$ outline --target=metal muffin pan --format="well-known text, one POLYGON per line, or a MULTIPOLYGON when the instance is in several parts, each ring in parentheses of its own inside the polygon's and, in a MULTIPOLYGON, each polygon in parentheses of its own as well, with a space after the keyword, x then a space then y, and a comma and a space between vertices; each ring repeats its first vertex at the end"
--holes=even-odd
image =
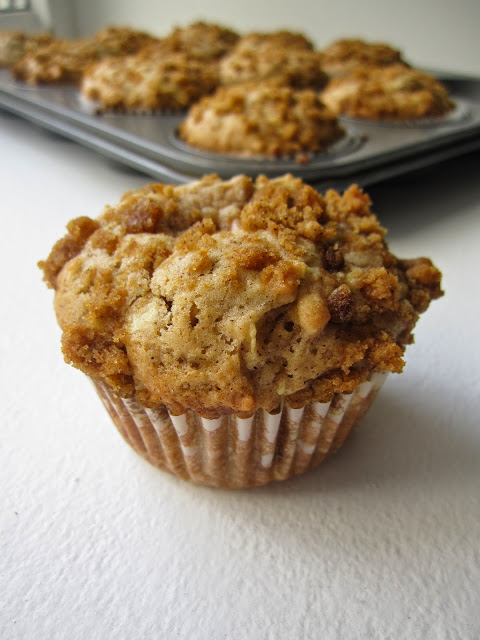
POLYGON ((340 118, 347 135, 326 152, 311 154, 306 163, 299 163, 294 158, 238 157, 205 152, 192 148, 177 137, 178 126, 185 117, 185 113, 163 114, 96 114, 94 107, 83 100, 76 88, 65 86, 31 86, 15 82, 5 69, 0 74, 0 107, 85 145, 109 157, 158 179, 180 183, 189 181, 207 173, 216 173, 225 179, 242 172, 253 177, 261 173, 271 177, 290 172, 319 188, 340 187, 356 182, 364 186, 480 148, 480 79, 451 74, 435 73, 449 88, 457 105, 455 111, 441 119, 397 124, 370 122, 340 118))

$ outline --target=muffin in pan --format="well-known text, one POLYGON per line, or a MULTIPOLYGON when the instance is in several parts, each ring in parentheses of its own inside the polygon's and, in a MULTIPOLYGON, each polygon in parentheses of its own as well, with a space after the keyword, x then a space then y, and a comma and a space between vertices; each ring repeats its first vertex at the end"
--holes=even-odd
POLYGON ((401 65, 393 65, 381 68, 368 67, 357 69, 349 74, 333 78, 322 92, 321 97, 327 106, 336 114, 356 118, 402 122, 407 121, 441 117, 451 112, 456 104, 450 99, 447 88, 429 74, 401 65))
POLYGON ((207 63, 190 57, 182 53, 164 53, 163 48, 156 45, 135 55, 121 58, 107 58, 88 67, 84 74, 80 89, 82 97, 93 102, 97 111, 151 112, 159 110, 184 109, 203 96, 213 91, 218 84, 218 66, 214 63, 207 63))
POLYGON ((107 56, 122 56, 131 54, 156 41, 156 39, 148 34, 127 28, 108 27, 90 38, 71 40, 56 40, 24 55, 12 68, 14 77, 29 84, 53 84, 68 83, 79 84, 84 72, 89 65, 107 56))
POLYGON ((197 21, 185 27, 177 27, 168 35, 166 39, 174 51, 182 52, 191 57, 200 59, 213 60, 220 58, 230 51, 238 41, 240 37, 238 33, 228 28, 212 23, 201 21, 197 21))
POLYGON ((93 62, 99 59, 99 52, 98 45, 90 39, 70 41, 56 41, 24 55, 12 68, 12 72, 15 79, 20 80, 32 85, 43 84, 60 84, 65 83, 78 84, 86 67, 93 62))
POLYGON ((118 205, 106 208, 98 219, 80 218, 69 222, 67 235, 55 245, 48 259, 40 264, 47 282, 55 291, 55 310, 62 332, 64 358, 91 378, 120 432, 133 448, 156 466, 195 483, 238 489, 287 478, 314 467, 338 448, 367 409, 387 372, 401 372, 405 346, 411 342, 414 325, 431 300, 441 295, 439 272, 428 259, 399 260, 388 251, 382 228, 371 211, 369 197, 354 185, 341 194, 330 190, 324 197, 298 179, 288 175, 271 180, 238 176, 226 182, 213 175, 182 186, 155 184, 125 194, 118 205))
POLYGON ((321 51, 322 66, 330 75, 340 75, 350 72, 358 67, 373 66, 389 66, 393 64, 407 64, 403 61, 401 51, 392 47, 388 44, 384 43, 369 42, 359 39, 340 39, 333 42, 321 51))
POLYGON ((0 32, 0 67, 10 67, 14 64, 27 53, 35 50, 52 42, 54 37, 47 33, 31 34, 20 31, 5 30, 0 32))
POLYGON ((299 89, 304 88, 319 90, 325 86, 329 78, 321 66, 321 59, 319 53, 308 49, 283 47, 269 42, 265 42, 255 47, 237 48, 223 58, 220 62, 220 83, 227 86, 247 82, 255 82, 272 81, 299 89))
POLYGON ((321 102, 317 93, 311 90, 298 90, 269 83, 248 83, 229 87, 220 87, 213 95, 205 97, 191 107, 186 118, 179 128, 179 137, 191 146, 207 151, 244 156, 262 155, 276 157, 289 156, 305 152, 324 151, 345 135, 335 115, 321 102))
POLYGON ((126 27, 120 27, 110 26, 99 31, 93 36, 92 40, 97 44, 100 56, 119 56, 132 54, 136 53, 145 47, 158 41, 158 38, 146 32, 133 29, 126 27))
POLYGON ((254 50, 260 47, 274 47, 289 50, 297 49, 314 51, 314 46, 311 40, 306 37, 303 33, 286 30, 276 30, 278 31, 260 32, 249 32, 240 37, 234 48, 235 53, 248 50, 254 50))

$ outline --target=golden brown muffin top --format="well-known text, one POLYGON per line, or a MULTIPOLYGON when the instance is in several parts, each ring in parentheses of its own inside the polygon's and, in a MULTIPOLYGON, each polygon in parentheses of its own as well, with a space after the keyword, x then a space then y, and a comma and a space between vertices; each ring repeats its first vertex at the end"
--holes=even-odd
POLYGON ((119 396, 132 397, 147 408, 165 405, 177 415, 190 408, 207 418, 231 413, 246 416, 261 407, 273 412, 284 398, 295 408, 314 400, 327 401, 337 392, 349 392, 376 370, 401 372, 405 345, 412 342, 412 328, 431 300, 440 296, 440 273, 428 259, 398 260, 389 252, 384 240, 385 232, 370 209, 370 199, 354 184, 342 195, 332 190, 323 195, 289 175, 277 179, 237 177, 225 182, 213 175, 183 186, 152 184, 125 194, 118 205, 106 208, 98 219, 78 218, 67 224, 68 234, 55 245, 48 259, 40 264, 48 284, 55 289, 55 309, 63 334, 62 342, 65 359, 95 379, 107 383, 119 396))
POLYGON ((247 83, 226 88, 221 87, 212 95, 204 98, 191 107, 187 117, 180 127, 180 137, 189 144, 200 149, 227 154, 282 156, 311 151, 323 151, 344 135, 336 117, 320 100, 317 92, 310 90, 295 90, 289 87, 281 87, 265 83, 261 84, 247 83))
POLYGON ((333 112, 351 117, 378 120, 402 121, 443 116, 454 108, 454 103, 450 100, 447 89, 431 75, 402 65, 393 65, 388 67, 378 68, 368 67, 355 70, 349 74, 333 78, 321 94, 322 99, 333 112))
POLYGON ((394 64, 402 63, 402 56, 400 51, 385 43, 375 43, 369 42, 359 39, 340 39, 335 41, 321 51, 322 57, 322 64, 326 71, 331 74, 340 74, 351 71, 357 67, 370 66, 386 66, 394 64))

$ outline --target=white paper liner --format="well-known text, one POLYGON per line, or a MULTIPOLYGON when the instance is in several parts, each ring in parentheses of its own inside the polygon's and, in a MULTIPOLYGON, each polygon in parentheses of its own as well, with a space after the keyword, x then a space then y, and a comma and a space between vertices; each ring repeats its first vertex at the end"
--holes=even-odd
POLYGON ((271 414, 261 409, 249 418, 239 418, 233 415, 211 420, 199 416, 192 411, 176 416, 169 413, 166 408, 146 409, 134 401, 118 397, 104 384, 94 382, 99 395, 124 439, 139 453, 155 466, 198 484, 228 488, 241 488, 262 485, 275 480, 282 480, 316 467, 327 457, 339 449, 355 425, 365 413, 385 380, 387 373, 374 373, 370 380, 360 384, 352 394, 336 394, 330 403, 311 403, 300 409, 293 409, 285 402, 279 412, 271 414))

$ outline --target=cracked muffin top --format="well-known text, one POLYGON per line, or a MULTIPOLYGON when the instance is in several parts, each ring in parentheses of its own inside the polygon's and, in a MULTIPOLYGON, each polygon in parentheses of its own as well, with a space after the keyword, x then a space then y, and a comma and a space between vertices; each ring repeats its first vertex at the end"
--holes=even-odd
POLYGON ((321 98, 334 113, 351 117, 375 120, 406 121, 416 119, 440 117, 451 111, 455 106, 449 97, 446 87, 429 74, 400 65, 386 67, 357 69, 351 73, 333 78, 321 94, 321 98))
POLYGON ((153 184, 125 194, 117 206, 108 206, 97 219, 77 218, 68 223, 68 234, 57 242, 47 260, 40 263, 47 284, 55 289, 55 310, 63 332, 62 345, 65 359, 94 379, 108 384, 120 396, 133 397, 145 407, 166 406, 176 415, 190 408, 209 419, 224 414, 250 415, 260 407, 273 412, 284 398, 295 408, 312 401, 327 401, 337 392, 350 392, 374 371, 402 371, 404 346, 412 342, 412 330, 419 316, 441 292, 439 272, 428 259, 399 260, 390 253, 384 239, 385 232, 371 211, 369 197, 353 184, 342 195, 330 189, 324 196, 291 175, 270 180, 260 175, 255 181, 242 175, 225 182, 213 175, 184 186, 153 184))

